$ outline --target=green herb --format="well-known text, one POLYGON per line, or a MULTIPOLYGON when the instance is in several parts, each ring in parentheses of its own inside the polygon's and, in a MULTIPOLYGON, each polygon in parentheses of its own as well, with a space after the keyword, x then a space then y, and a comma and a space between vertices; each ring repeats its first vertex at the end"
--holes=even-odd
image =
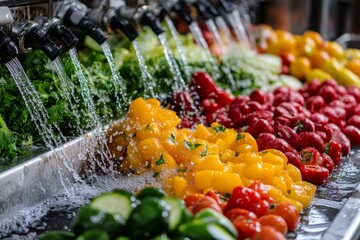
POLYGON ((237 141, 241 139, 245 138, 245 134, 239 134, 238 132, 236 140, 237 141))
POLYGON ((164 160, 163 155, 162 153, 160 157, 155 163, 157 166, 165 163, 165 158, 164 160))
POLYGON ((208 155, 208 145, 206 145, 204 149, 200 154, 201 157, 203 157, 207 155, 208 155))
POLYGON ((197 148, 203 144, 196 143, 192 143, 188 141, 184 140, 183 142, 185 146, 188 150, 193 150, 197 148))
POLYGON ((170 136, 170 140, 174 143, 176 143, 176 138, 173 132, 172 134, 171 132, 170 136))
POLYGON ((158 177, 160 173, 159 172, 155 172, 153 175, 154 178, 158 177))
POLYGON ((151 130, 151 128, 150 124, 147 124, 145 129, 147 130, 151 130))
POLYGON ((218 133, 223 132, 226 130, 225 126, 221 125, 217 126, 212 128, 218 133))
POLYGON ((183 167, 181 167, 177 169, 177 172, 180 173, 186 172, 186 169, 183 167))

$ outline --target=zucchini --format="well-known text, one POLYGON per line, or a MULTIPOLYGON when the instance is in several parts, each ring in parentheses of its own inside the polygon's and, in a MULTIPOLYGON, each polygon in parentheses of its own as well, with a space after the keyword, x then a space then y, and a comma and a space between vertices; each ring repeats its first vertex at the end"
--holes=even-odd
POLYGON ((159 188, 152 187, 148 187, 143 189, 138 193, 137 198, 140 200, 144 199, 148 197, 161 198, 165 196, 166 195, 165 191, 159 188))
POLYGON ((96 230, 94 229, 102 230, 108 233, 113 238, 121 235, 123 231, 125 225, 125 221, 120 215, 116 214, 111 214, 98 209, 95 209, 90 206, 82 207, 77 215, 73 229, 76 236, 78 236, 89 230, 96 230))
POLYGON ((39 240, 70 240, 74 239, 74 235, 72 233, 64 231, 52 231, 54 232, 50 232, 40 235, 38 239, 39 240))
POLYGON ((195 219, 191 221, 186 223, 179 226, 179 233, 189 239, 194 240, 235 240, 238 238, 236 238, 221 226, 214 223, 210 223, 210 224, 204 222, 199 219, 195 219))
POLYGON ((90 230, 85 232, 85 233, 80 236, 79 236, 74 240, 111 240, 110 236, 105 232, 100 230, 94 229, 95 230, 90 230))
POLYGON ((168 228, 169 207, 163 200, 149 197, 142 200, 140 204, 132 211, 127 221, 126 226, 127 235, 132 239, 149 239, 165 232, 168 228))
POLYGON ((205 208, 196 214, 194 218, 199 219, 203 222, 208 224, 213 223, 215 223, 221 226, 225 229, 233 236, 237 238, 238 233, 237 232, 237 231, 229 219, 220 213, 215 211, 214 210, 209 208, 205 208))
POLYGON ((109 193, 106 193, 94 199, 90 204, 91 207, 111 214, 117 214, 121 216, 124 220, 127 220, 131 212, 136 205, 137 203, 136 199, 134 196, 119 192, 113 192, 109 193))
POLYGON ((193 217, 189 213, 183 201, 182 200, 166 196, 161 199, 167 203, 168 204, 170 208, 169 219, 169 229, 170 231, 174 231, 181 223, 185 222, 193 217))

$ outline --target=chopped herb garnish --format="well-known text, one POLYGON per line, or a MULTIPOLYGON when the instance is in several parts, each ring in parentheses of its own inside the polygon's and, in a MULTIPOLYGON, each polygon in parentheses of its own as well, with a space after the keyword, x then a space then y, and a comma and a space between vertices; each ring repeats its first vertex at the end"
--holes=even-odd
POLYGON ((203 157, 207 155, 208 155, 208 145, 206 145, 204 150, 200 153, 200 156, 203 157))
POLYGON ((157 166, 165 163, 165 159, 163 157, 163 153, 160 157, 155 163, 157 166))
POLYGON ((151 128, 150 124, 147 124, 145 129, 147 130, 151 130, 151 128))
POLYGON ((292 191, 289 189, 287 190, 287 194, 291 194, 292 191))
POLYGON ((181 167, 177 169, 177 172, 180 173, 184 172, 187 170, 183 167, 181 167))
POLYGON ((192 143, 185 140, 183 141, 185 146, 188 150, 193 150, 202 145, 203 144, 196 143, 192 143))
POLYGON ((231 196, 231 194, 229 193, 225 193, 224 196, 226 198, 230 198, 231 196))
POLYGON ((226 130, 225 126, 221 125, 217 126, 213 127, 213 128, 217 133, 224 132, 226 130))
POLYGON ((170 140, 174 143, 176 143, 176 138, 173 132, 172 134, 171 132, 170 136, 170 140))
POLYGON ((266 150, 261 151, 262 154, 267 154, 269 152, 266 150))
POLYGON ((245 138, 245 134, 239 134, 238 132, 236 140, 237 141, 241 139, 245 138))
POLYGON ((235 151, 235 157, 238 156, 239 156, 239 152, 237 151, 235 151))
POLYGON ((159 172, 155 172, 153 175, 154 179, 155 178, 159 176, 159 172))

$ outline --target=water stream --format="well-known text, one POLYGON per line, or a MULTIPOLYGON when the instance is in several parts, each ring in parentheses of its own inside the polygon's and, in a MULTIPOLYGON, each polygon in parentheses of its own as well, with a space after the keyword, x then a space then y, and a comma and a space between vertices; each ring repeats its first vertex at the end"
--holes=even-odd
POLYGON ((150 74, 145 62, 145 60, 142 54, 141 53, 139 45, 137 41, 138 40, 133 40, 132 42, 136 55, 138 59, 139 66, 140 68, 142 81, 144 85, 144 97, 148 98, 149 97, 156 97, 154 90, 154 80, 151 74, 150 74))
POLYGON ((48 148, 52 148, 57 145, 59 141, 63 140, 65 139, 60 139, 56 136, 55 136, 53 127, 48 123, 49 116, 45 107, 43 104, 40 96, 26 74, 24 69, 22 68, 21 64, 16 57, 6 64, 6 66, 11 74, 22 96, 26 106, 29 111, 32 121, 34 122, 37 129, 42 137, 44 142, 48 148))
POLYGON ((55 70, 60 81, 60 85, 62 89, 62 92, 63 96, 70 106, 72 113, 75 118, 75 120, 76 124, 75 129, 77 133, 83 133, 83 129, 80 123, 80 116, 72 101, 72 96, 74 96, 74 86, 70 79, 68 77, 63 66, 59 57, 52 61, 52 64, 55 70))
POLYGON ((119 73, 114 61, 110 46, 106 40, 101 46, 102 49, 105 55, 111 70, 114 85, 118 111, 123 114, 125 110, 126 105, 128 104, 129 100, 126 95, 125 88, 125 87, 122 81, 119 73), (120 97, 122 98, 120 101, 120 97))
POLYGON ((183 49, 183 45, 180 39, 179 38, 178 33, 174 24, 171 19, 167 16, 166 15, 165 20, 167 25, 173 38, 175 41, 176 45, 176 49, 179 55, 181 61, 184 68, 185 73, 187 78, 190 78, 190 72, 188 62, 183 49))
POLYGON ((205 22, 205 23, 208 28, 212 34, 216 42, 216 43, 220 44, 224 43, 223 42, 220 35, 217 27, 213 19, 210 19, 205 22))
POLYGON ((180 90, 184 85, 185 87, 185 82, 183 78, 179 67, 168 45, 167 39, 165 33, 163 33, 157 36, 163 48, 165 57, 172 73, 175 79, 173 87, 173 90, 176 91, 180 90))
POLYGON ((192 33, 196 43, 200 46, 203 47, 207 55, 207 57, 211 57, 211 53, 208 45, 197 22, 193 21, 189 26, 189 28, 191 32, 192 33))
POLYGON ((227 16, 231 25, 234 30, 236 36, 238 40, 238 41, 242 42, 247 45, 250 45, 248 37, 246 33, 246 30, 242 21, 238 10, 234 10, 234 11, 228 14, 227 16))
POLYGON ((232 42, 233 40, 231 32, 223 17, 221 16, 217 16, 215 20, 216 24, 217 25, 220 32, 223 32, 227 39, 227 41, 232 42))

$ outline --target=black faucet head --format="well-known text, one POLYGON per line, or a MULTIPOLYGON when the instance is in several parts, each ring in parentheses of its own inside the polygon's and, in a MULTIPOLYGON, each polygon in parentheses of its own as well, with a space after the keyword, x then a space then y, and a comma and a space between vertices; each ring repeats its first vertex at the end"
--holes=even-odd
POLYGON ((11 41, 11 40, 1 29, 0 32, 0 59, 3 63, 7 63, 18 55, 19 53, 18 49, 15 43, 11 41))
POLYGON ((160 22, 156 17, 154 13, 148 10, 145 10, 142 15, 141 19, 140 20, 140 24, 143 25, 148 26, 153 30, 156 35, 160 35, 161 34, 165 31, 162 26, 160 22))
POLYGON ((61 46, 52 41, 49 36, 47 36, 45 32, 38 26, 36 26, 31 29, 30 29, 25 38, 24 43, 25 47, 30 48, 39 49, 43 51, 52 61, 54 60, 60 55, 61 51, 61 46))
POLYGON ((96 24, 86 17, 82 17, 82 18, 77 26, 87 35, 94 39, 97 43, 101 45, 103 43, 107 40, 107 37, 101 29, 96 26, 96 24))
POLYGON ((213 4, 212 4, 208 1, 198 0, 194 3, 200 14, 203 19, 206 20, 219 16, 219 12, 218 11, 213 4))
POLYGON ((51 26, 48 32, 49 36, 54 39, 59 39, 60 41, 67 50, 68 50, 74 47, 78 43, 78 39, 72 32, 72 31, 63 25, 59 23, 52 26, 51 26))
POLYGON ((188 7, 182 2, 177 1, 174 5, 173 5, 171 10, 173 11, 189 25, 194 21, 194 20, 190 14, 189 11, 188 7))
POLYGON ((138 35, 139 35, 137 31, 132 25, 129 21, 116 15, 110 19, 110 26, 112 30, 114 30, 118 29, 126 35, 130 41, 132 41, 136 39, 138 35))

